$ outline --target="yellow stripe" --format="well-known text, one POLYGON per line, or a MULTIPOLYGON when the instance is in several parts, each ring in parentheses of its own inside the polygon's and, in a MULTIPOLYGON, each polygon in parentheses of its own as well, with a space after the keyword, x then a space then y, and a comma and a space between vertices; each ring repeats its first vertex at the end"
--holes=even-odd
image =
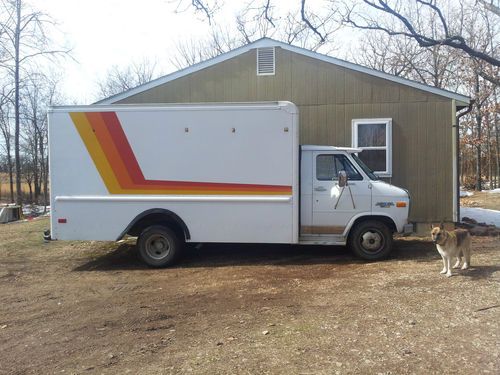
POLYGON ((283 191, 252 191, 244 190, 240 191, 236 190, 208 190, 204 191, 187 189, 169 189, 168 187, 163 189, 122 189, 106 156, 94 132, 90 123, 84 113, 78 112, 72 112, 70 115, 80 136, 84 143, 107 189, 110 194, 133 194, 156 195, 253 195, 291 195, 291 191, 287 189, 283 191))
POLYGON ((72 112, 70 115, 93 161, 110 194, 124 194, 121 189, 109 163, 104 153, 101 148, 89 122, 88 121, 84 113, 78 112, 72 112))

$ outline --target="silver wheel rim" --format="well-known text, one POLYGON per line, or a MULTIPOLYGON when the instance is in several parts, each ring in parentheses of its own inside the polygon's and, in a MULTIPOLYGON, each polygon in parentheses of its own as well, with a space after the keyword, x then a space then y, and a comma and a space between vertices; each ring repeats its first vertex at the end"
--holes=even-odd
POLYGON ((382 234, 378 230, 367 230, 367 231, 363 233, 360 239, 360 243, 363 249, 371 253, 376 253, 383 249, 385 242, 382 234))
POLYGON ((160 260, 166 257, 170 253, 171 245, 169 239, 162 235, 158 234, 159 235, 154 235, 148 238, 145 244, 145 249, 148 256, 156 260, 160 260))

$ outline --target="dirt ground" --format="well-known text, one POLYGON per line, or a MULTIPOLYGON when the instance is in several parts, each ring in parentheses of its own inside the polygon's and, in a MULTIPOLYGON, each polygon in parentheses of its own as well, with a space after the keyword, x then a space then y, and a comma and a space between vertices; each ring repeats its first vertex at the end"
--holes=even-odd
POLYGON ((461 206, 472 207, 478 207, 495 210, 500 210, 500 193, 491 193, 487 191, 481 192, 476 192, 474 191, 472 196, 468 197, 461 197, 460 202, 461 206))
POLYGON ((41 230, 49 226, 47 218, 28 222, 0 226, 0 374, 333 374, 500 374, 500 240, 493 238, 474 238, 473 268, 448 279, 439 274, 441 264, 438 254, 428 241, 414 238, 397 241, 394 256, 385 262, 367 263, 356 260, 344 248, 246 245, 215 245, 188 249, 182 262, 175 268, 159 270, 146 269, 138 259, 132 243, 110 244, 91 242, 41 242, 41 230))

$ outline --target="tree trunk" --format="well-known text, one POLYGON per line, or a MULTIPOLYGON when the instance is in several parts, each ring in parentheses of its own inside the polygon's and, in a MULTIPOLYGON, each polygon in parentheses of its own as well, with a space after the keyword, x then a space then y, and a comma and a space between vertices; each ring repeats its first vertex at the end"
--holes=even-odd
POLYGON ((488 180, 490 184, 490 189, 492 189, 494 185, 493 179, 492 175, 493 175, 492 167, 491 148, 490 142, 491 140, 491 135, 489 119, 489 114, 487 113, 485 117, 486 133, 487 131, 486 139, 487 157, 488 169, 487 167, 488 180))
POLYGON ((475 78, 475 85, 476 107, 476 140, 477 138, 476 145, 476 190, 481 192, 482 188, 482 181, 481 170, 482 166, 481 159, 481 136, 482 138, 481 130, 482 132, 481 125, 482 118, 481 115, 481 106, 479 98, 480 92, 479 93, 480 86, 479 79, 479 75, 480 74, 476 73, 475 78))
POLYGON ((14 167, 12 159, 11 149, 9 141, 6 141, 7 161, 9 178, 10 198, 10 202, 13 203, 15 202, 14 197, 14 182, 13 171, 14 167))
POLYGON ((30 201, 32 202, 38 203, 38 198, 40 193, 39 178, 39 158, 38 160, 39 152, 38 148, 39 142, 38 144, 39 132, 37 126, 38 126, 37 122, 36 113, 34 113, 34 118, 33 125, 35 130, 35 134, 33 142, 33 167, 34 167, 33 171, 34 175, 33 174, 34 194, 34 200, 30 201))
POLYGON ((29 188, 29 192, 30 202, 33 202, 33 196, 32 181, 30 180, 31 181, 27 181, 27 183, 29 188))
POLYGON ((14 137, 16 181, 16 191, 17 193, 16 200, 17 205, 22 203, 21 178, 20 146, 20 78, 20 37, 21 29, 20 31, 21 17, 21 0, 16 0, 16 25, 14 39, 15 59, 14 76, 15 96, 14 100, 15 114, 15 132, 14 137))
POLYGON ((500 187, 500 149, 499 140, 498 119, 498 114, 497 116, 498 107, 497 94, 496 87, 493 91, 493 112, 492 110, 493 118, 493 124, 495 144, 495 186, 496 188, 500 187))
MULTIPOLYGON (((39 143, 40 159, 40 166, 39 195, 41 195, 44 185, 46 171, 45 164, 45 153, 43 141, 44 138, 42 134, 40 134, 38 139, 39 143)), ((44 194, 44 205, 46 205, 45 198, 45 191, 44 194)))
POLYGON ((46 211, 46 207, 49 203, 50 205, 48 194, 48 180, 49 172, 48 161, 48 157, 46 157, 44 161, 44 179, 43 183, 44 195, 44 214, 46 211))

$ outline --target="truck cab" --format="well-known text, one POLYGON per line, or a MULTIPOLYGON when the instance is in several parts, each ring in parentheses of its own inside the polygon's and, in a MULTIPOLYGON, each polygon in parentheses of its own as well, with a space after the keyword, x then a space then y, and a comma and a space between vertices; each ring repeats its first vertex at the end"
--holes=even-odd
POLYGON ((299 242, 303 244, 334 244, 343 245, 348 244, 357 255, 365 259, 372 260, 384 258, 390 252, 392 245, 392 235, 396 232, 411 232, 411 226, 407 222, 410 201, 409 192, 382 181, 356 156, 362 150, 354 148, 302 145, 301 149, 300 178, 300 227, 299 242))

